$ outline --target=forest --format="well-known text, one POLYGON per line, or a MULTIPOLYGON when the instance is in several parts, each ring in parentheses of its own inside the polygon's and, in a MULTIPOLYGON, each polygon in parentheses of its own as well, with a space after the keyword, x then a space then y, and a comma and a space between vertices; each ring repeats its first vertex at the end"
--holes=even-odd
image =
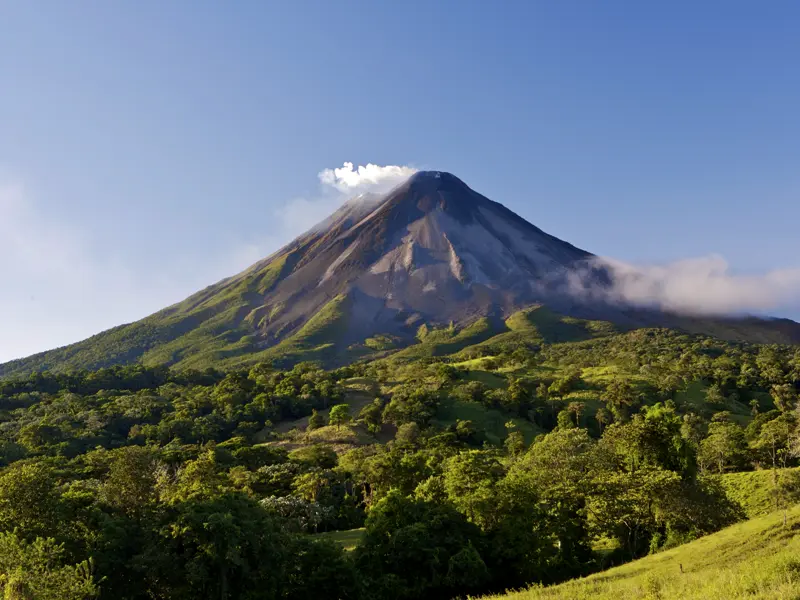
POLYGON ((289 367, 267 362, 229 370, 182 371, 137 365, 67 373, 37 373, 0 379, 0 586, 6 599, 268 599, 337 598, 372 599, 455 598, 565 581, 686 543, 746 518, 742 499, 723 484, 727 474, 769 470, 769 503, 781 510, 800 500, 800 429, 800 351, 796 347, 737 343, 663 329, 642 329, 579 341, 545 342, 518 336, 435 355, 397 354, 329 370, 309 361, 289 367))

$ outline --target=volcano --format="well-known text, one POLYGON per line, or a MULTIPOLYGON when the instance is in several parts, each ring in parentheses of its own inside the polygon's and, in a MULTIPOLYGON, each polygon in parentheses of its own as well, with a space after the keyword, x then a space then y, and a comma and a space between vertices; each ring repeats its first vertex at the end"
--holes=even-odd
POLYGON ((263 338, 276 338, 300 325, 334 298, 347 297, 353 317, 349 332, 350 342, 377 331, 402 335, 404 328, 418 323, 461 323, 479 316, 503 316, 532 303, 547 300, 566 283, 566 275, 580 265, 583 269, 592 255, 547 234, 500 205, 475 192, 454 175, 437 171, 418 173, 384 197, 358 197, 350 201, 325 222, 269 258, 222 285, 220 289, 251 280, 264 292, 263 308, 254 321, 263 338), (281 271, 268 286, 262 284, 265 274, 273 274, 280 263, 281 271))
POLYGON ((82 342, 0 366, 0 375, 47 369, 93 368, 137 362, 198 368, 266 359, 297 360, 310 357, 334 362, 353 357, 353 348, 370 348, 376 337, 401 345, 413 342, 420 327, 464 327, 480 318, 499 324, 520 309, 541 304, 564 316, 610 321, 622 328, 663 326, 747 341, 791 343, 800 341, 800 325, 788 320, 701 318, 612 304, 573 292, 571 283, 580 278, 582 290, 612 285, 611 274, 595 266, 593 254, 549 235, 501 205, 477 193, 456 176, 441 171, 423 171, 384 195, 364 194, 351 199, 314 228, 255 265, 141 321, 104 332, 82 342))

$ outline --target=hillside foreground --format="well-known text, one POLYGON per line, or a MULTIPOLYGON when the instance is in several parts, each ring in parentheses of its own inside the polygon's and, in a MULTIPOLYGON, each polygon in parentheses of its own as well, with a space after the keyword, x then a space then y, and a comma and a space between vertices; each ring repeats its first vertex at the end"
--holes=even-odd
POLYGON ((527 590, 498 596, 484 597, 484 600, 618 600, 623 599, 672 600, 732 600, 746 598, 752 600, 795 600, 800 598, 800 505, 787 512, 785 526, 783 510, 738 524, 676 548, 658 553, 584 578, 549 587, 533 587, 527 590))

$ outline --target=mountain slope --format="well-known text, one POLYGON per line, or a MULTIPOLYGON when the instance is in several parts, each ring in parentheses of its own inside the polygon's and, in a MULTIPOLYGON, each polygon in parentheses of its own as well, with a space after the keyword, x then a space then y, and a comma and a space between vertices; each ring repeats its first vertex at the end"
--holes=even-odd
POLYGON ((789 512, 787 523, 783 526, 783 513, 779 512, 738 524, 690 543, 588 577, 547 588, 533 588, 527 591, 491 597, 495 600, 565 600, 586 599, 601 600, 636 599, 687 600, 784 599, 797 598, 800 583, 800 505, 789 512))
POLYGON ((509 210, 475 192, 454 175, 441 172, 420 172, 384 196, 362 195, 352 199, 315 228, 243 272, 200 291, 184 301, 137 322, 110 330, 79 343, 0 366, 0 375, 46 369, 61 370, 98 367, 142 361, 146 364, 170 364, 185 368, 201 368, 256 358, 312 359, 346 361, 374 351, 367 341, 378 335, 394 341, 395 348, 413 343, 419 326, 466 326, 476 322, 500 323, 519 309, 543 303, 562 315, 613 322, 621 327, 666 326, 733 339, 775 343, 800 342, 800 324, 784 321, 690 318, 578 299, 569 294, 569 281, 576 275, 600 287, 609 284, 609 274, 590 265, 593 255, 543 232, 509 210))

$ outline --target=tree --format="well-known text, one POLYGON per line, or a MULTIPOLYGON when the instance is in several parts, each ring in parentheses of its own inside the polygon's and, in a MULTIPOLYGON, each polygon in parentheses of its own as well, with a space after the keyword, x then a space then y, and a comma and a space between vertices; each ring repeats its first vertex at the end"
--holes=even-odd
POLYGON ((521 585, 527 581, 553 581, 576 574, 590 558, 585 507, 587 495, 592 488, 592 473, 596 468, 596 443, 589 436, 587 430, 573 427, 569 429, 558 429, 538 439, 523 456, 513 463, 506 478, 497 487, 497 497, 493 527, 489 533, 492 539, 492 563, 507 585, 521 585))
POLYGON ((698 458, 701 468, 706 469, 715 469, 719 473, 723 473, 728 466, 743 466, 747 456, 747 444, 743 430, 736 424, 724 421, 718 421, 710 423, 708 436, 700 443, 698 458))
POLYGON ((719 385, 715 383, 709 386, 706 391, 706 402, 714 406, 724 406, 725 402, 725 398, 719 385))
POLYGON ((262 499, 260 503, 266 511, 280 516, 291 530, 298 533, 315 533, 327 514, 333 511, 330 507, 323 507, 317 502, 294 496, 288 496, 280 497, 273 496, 262 499))
POLYGON ((615 378, 608 386, 605 393, 605 397, 608 408, 614 416, 616 421, 622 421, 627 420, 630 409, 639 403, 639 396, 631 384, 627 379, 615 378))
POLYGON ((759 399, 754 398, 752 399, 751 399, 749 404, 751 408, 751 414, 753 418, 754 418, 758 417, 760 404, 758 400, 759 399))
POLYGON ((318 412, 316 409, 312 409, 312 413, 309 418, 307 429, 307 431, 312 431, 321 428, 324 424, 324 420, 322 416, 318 412))
POLYGON ((507 432, 507 436, 504 445, 508 453, 512 456, 520 456, 525 450, 525 437, 523 433, 517 429, 516 424, 512 421, 508 421, 505 425, 507 432))
POLYGON ((419 426, 413 422, 407 422, 409 423, 404 423, 398 427, 395 436, 395 444, 403 446, 414 446, 417 442, 421 434, 419 426))
POLYGON ((523 380, 517 378, 513 378, 509 381, 508 392, 508 397, 509 401, 506 408, 519 414, 523 414, 525 409, 530 403, 530 393, 527 386, 523 380))
POLYGON ((477 442, 478 434, 473 422, 469 420, 465 420, 457 419, 454 432, 456 434, 456 438, 461 442, 467 444, 474 444, 477 442))
POLYGON ((359 418, 364 422, 369 432, 376 434, 381 431, 382 421, 382 414, 383 408, 380 399, 375 399, 373 402, 362 408, 359 414, 359 418))
POLYGON ((682 422, 670 401, 665 404, 659 403, 646 408, 627 423, 617 423, 607 428, 601 441, 601 445, 622 469, 632 472, 644 466, 657 467, 683 474, 690 478, 695 472, 694 454, 690 446, 681 434, 682 422))
POLYGON ((676 494, 680 483, 680 477, 677 473, 656 467, 646 467, 630 473, 616 472, 602 472, 595 477, 588 503, 588 510, 594 519, 598 533, 617 539, 628 552, 630 559, 640 555, 650 546, 651 539, 661 524, 660 520, 663 513, 661 509, 665 501, 676 494))
POLYGON ((434 417, 439 401, 439 397, 436 391, 410 385, 406 385, 395 391, 389 403, 384 410, 383 420, 398 425, 410 422, 415 422, 424 426, 434 417))
POLYGON ((537 386, 535 394, 539 400, 546 401, 548 398, 548 386, 543 382, 537 386))
POLYGON ((613 417, 607 409, 601 407, 597 409, 595 415, 595 419, 599 425, 600 433, 602 434, 604 427, 612 422, 613 417))
POLYGON ((329 425, 335 425, 340 430, 341 425, 345 425, 350 422, 351 418, 350 409, 349 405, 345 404, 340 404, 331 408, 329 416, 329 425))
MULTIPOLYGON (((329 540, 310 539, 306 536, 297 536, 291 543, 292 560, 288 563, 284 582, 285 588, 283 598, 290 600, 303 600, 311 598, 318 600, 338 600, 357 597, 359 582, 352 562, 338 544, 329 540)), ((262 598, 257 594, 253 597, 262 598)))
POLYGON ((0 476, 0 530, 8 531, 16 529, 27 538, 32 539, 38 536, 45 537, 51 536, 65 525, 62 519, 63 514, 54 471, 50 466, 39 462, 24 463, 18 462, 3 470, 0 476))
POLYGON ((781 469, 773 469, 773 494, 776 509, 783 511, 783 525, 786 526, 788 508, 800 501, 800 474, 797 470, 781 469))
POLYGON ((568 429, 558 429, 544 436, 530 447, 527 452, 510 468, 509 478, 523 478, 546 500, 552 498, 562 502, 580 504, 588 488, 589 482, 588 476, 592 469, 596 443, 589 436, 587 430, 572 427, 568 429))
POLYGON ((505 473, 503 468, 493 453, 479 450, 471 450, 454 455, 446 461, 444 467, 444 487, 450 501, 461 512, 465 514, 469 520, 484 528, 493 520, 496 506, 495 495, 495 486, 505 473))
POLYGON ((50 538, 38 538, 32 543, 25 542, 15 533, 0 533, 0 592, 6 600, 89 600, 98 597, 99 591, 91 573, 91 565, 88 561, 75 565, 65 564, 64 547, 50 538))
POLYGON ((564 409, 558 412, 557 419, 557 428, 562 430, 567 429, 575 428, 576 426, 573 420, 573 417, 568 409, 564 409))
POLYGON ((580 402, 574 401, 569 403, 566 410, 570 413, 574 415, 575 421, 575 426, 580 426, 580 419, 585 410, 585 402, 580 402))
POLYGON ((476 544, 481 538, 481 530, 451 506, 437 504, 407 497, 395 490, 375 505, 367 518, 363 541, 354 552, 355 563, 373 597, 391 597, 399 600, 450 597, 480 592, 485 578, 480 574, 489 572, 476 544))
POLYGON ((689 412, 683 415, 681 426, 681 436, 697 451, 700 444, 707 434, 707 428, 705 420, 694 412, 689 412))
POLYGON ((303 447, 293 451, 290 455, 291 459, 312 467, 322 469, 329 469, 335 467, 338 461, 336 453, 329 445, 321 444, 314 444, 314 445, 303 447))
POLYGON ((162 531, 163 543, 174 558, 172 564, 164 566, 165 572, 152 574, 160 579, 160 591, 164 597, 181 599, 198 598, 212 598, 223 600, 252 597, 277 600, 286 580, 286 572, 293 560, 292 539, 258 503, 241 494, 224 494, 211 499, 198 499, 179 503, 175 507, 174 521, 162 531))
POLYGON ((131 516, 139 516, 144 509, 156 499, 156 463, 152 451, 148 448, 133 446, 122 448, 115 451, 101 495, 105 502, 131 516))
POLYGON ((770 384, 777 385, 784 383, 785 379, 782 363, 783 362, 777 346, 760 346, 758 354, 756 358, 756 363, 762 379, 770 384))
POLYGON ((787 384, 773 385, 771 388, 770 392, 776 407, 782 412, 789 412, 794 409, 797 403, 797 392, 793 384, 785 383, 787 384))
POLYGON ((763 424, 754 445, 756 449, 766 455, 769 462, 774 470, 779 467, 786 467, 787 461, 791 458, 791 454, 788 449, 790 442, 792 433, 795 423, 789 419, 789 415, 785 414, 781 415, 763 424))

